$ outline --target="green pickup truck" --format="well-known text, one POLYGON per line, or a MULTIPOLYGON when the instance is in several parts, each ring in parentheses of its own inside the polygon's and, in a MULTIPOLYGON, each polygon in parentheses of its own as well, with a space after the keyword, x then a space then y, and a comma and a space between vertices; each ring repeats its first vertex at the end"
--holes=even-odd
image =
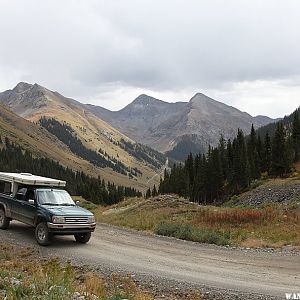
POLYGON ((90 240, 91 234, 95 229, 96 224, 94 215, 89 211, 81 207, 74 202, 68 192, 63 189, 66 185, 65 181, 33 175, 28 173, 6 173, 0 172, 0 229, 7 229, 12 220, 16 220, 31 226, 35 228, 35 237, 39 245, 45 246, 50 244, 54 235, 74 235, 76 243, 86 243, 90 240))

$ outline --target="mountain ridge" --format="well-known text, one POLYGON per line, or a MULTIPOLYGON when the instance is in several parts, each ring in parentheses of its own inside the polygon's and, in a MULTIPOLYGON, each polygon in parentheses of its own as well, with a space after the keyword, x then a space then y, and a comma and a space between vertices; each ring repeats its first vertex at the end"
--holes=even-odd
MULTIPOLYGON (((153 150, 144 146, 140 145, 117 130, 103 120, 96 116, 83 104, 73 99, 65 97, 58 93, 52 91, 37 84, 30 84, 22 82, 15 86, 12 90, 8 90, 0 94, 0 102, 19 116, 35 123, 39 123, 43 117, 50 120, 54 118, 57 130, 50 132, 58 137, 63 141, 67 141, 62 137, 69 135, 77 145, 77 149, 74 153, 86 159, 91 155, 99 161, 103 162, 107 161, 107 168, 101 167, 101 175, 105 180, 117 183, 118 185, 133 186, 141 190, 147 189, 147 180, 155 175, 157 169, 165 163, 165 158, 153 150), (58 132, 59 128, 63 129, 65 133, 58 132), (116 170, 114 170, 114 165, 116 165, 116 170), (126 177, 123 173, 127 173, 126 177)), ((98 173, 94 171, 94 176, 98 173)))
POLYGON ((86 105, 94 114, 107 122, 120 131, 134 140, 147 145, 174 158, 172 152, 175 148, 176 155, 176 159, 182 159, 190 152, 205 152, 209 145, 216 146, 222 134, 226 139, 234 137, 238 128, 242 129, 246 134, 249 133, 252 124, 257 128, 276 121, 266 116, 253 116, 234 107, 213 99, 202 93, 197 93, 187 102, 168 102, 143 94, 134 99, 131 103, 118 111, 111 111, 95 105, 86 105), (180 156, 177 147, 180 143, 180 149, 184 149, 184 142, 187 146, 185 152, 180 156))
MULTIPOLYGON (((68 122, 65 115, 71 115, 74 123, 80 121, 85 126, 101 122, 101 127, 108 128, 117 135, 123 136, 125 140, 129 138, 132 143, 137 142, 148 146, 156 150, 168 154, 171 159, 175 150, 177 159, 182 159, 190 152, 205 152, 209 145, 216 146, 222 134, 226 140, 236 135, 237 128, 244 130, 245 134, 249 133, 252 123, 257 128, 276 121, 266 116, 253 116, 234 107, 213 99, 202 93, 197 93, 187 102, 167 102, 142 93, 130 103, 118 111, 111 111, 103 107, 91 104, 85 104, 52 91, 37 84, 32 85, 21 81, 14 89, 0 93, 0 101, 9 107, 15 112, 25 118, 35 122, 44 116, 57 118, 68 122), (32 102, 28 103, 29 98, 32 102)), ((76 132, 81 138, 85 139, 81 132, 76 132)))

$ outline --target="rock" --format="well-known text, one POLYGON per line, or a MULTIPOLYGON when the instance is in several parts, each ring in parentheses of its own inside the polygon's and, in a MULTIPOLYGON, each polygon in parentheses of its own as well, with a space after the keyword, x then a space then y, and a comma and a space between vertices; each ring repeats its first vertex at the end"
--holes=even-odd
POLYGON ((236 205, 247 205, 257 207, 263 204, 279 204, 284 207, 291 205, 296 206, 299 201, 300 197, 300 181, 298 180, 289 181, 271 181, 266 184, 262 185, 239 196, 238 200, 236 201, 236 205))
POLYGON ((19 280, 13 277, 10 279, 10 281, 11 285, 16 286, 18 286, 22 284, 23 283, 19 280))

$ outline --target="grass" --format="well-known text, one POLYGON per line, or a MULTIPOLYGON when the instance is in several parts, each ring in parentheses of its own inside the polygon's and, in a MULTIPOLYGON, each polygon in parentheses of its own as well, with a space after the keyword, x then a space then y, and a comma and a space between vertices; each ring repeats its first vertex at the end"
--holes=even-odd
POLYGON ((84 199, 83 197, 79 196, 72 196, 72 198, 75 202, 78 201, 79 201, 79 205, 84 208, 92 212, 94 212, 97 208, 98 206, 91 202, 84 199))
POLYGON ((124 276, 114 273, 104 276, 81 267, 72 266, 70 262, 62 263, 57 259, 46 260, 41 258, 36 251, 30 248, 13 245, 0 245, 0 299, 11 300, 94 300, 140 300, 165 299, 199 300, 203 299, 201 295, 198 291, 186 291, 174 290, 162 295, 155 289, 152 291, 146 291, 134 282, 131 275, 124 276))
POLYGON ((197 242, 221 245, 226 245, 230 244, 228 236, 223 232, 218 232, 214 230, 206 229, 201 229, 196 227, 189 224, 167 223, 160 223, 157 227, 155 231, 156 234, 173 237, 180 239, 197 242))
POLYGON ((283 247, 289 245, 296 248, 300 246, 300 211, 292 206, 287 208, 273 207, 252 208, 246 207, 225 207, 201 206, 187 201, 174 195, 166 195, 148 199, 140 199, 134 198, 128 199, 119 204, 108 207, 98 207, 95 212, 98 221, 118 226, 131 228, 192 241, 217 244, 220 245, 231 245, 247 247, 283 247))
POLYGON ((153 299, 150 295, 139 290, 130 276, 124 277, 114 274, 107 278, 101 277, 94 273, 88 272, 83 274, 82 269, 74 268, 70 263, 62 264, 56 259, 41 261, 30 248, 17 248, 13 246, 0 246, 0 299, 15 300, 37 299, 44 300, 60 300, 77 299, 82 296, 87 300, 119 300, 123 299, 134 300, 148 300, 153 299))

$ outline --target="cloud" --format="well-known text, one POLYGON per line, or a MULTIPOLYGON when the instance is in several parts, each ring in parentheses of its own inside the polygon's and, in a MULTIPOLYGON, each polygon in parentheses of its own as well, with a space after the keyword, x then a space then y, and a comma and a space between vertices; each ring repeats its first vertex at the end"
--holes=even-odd
POLYGON ((133 0, 96 1, 90 0, 65 1, 53 0, 0 0, 0 34, 1 38, 0 57, 0 89, 10 88, 21 80, 39 83, 69 96, 115 109, 123 107, 140 93, 148 92, 157 97, 168 100, 188 100, 196 91, 209 92, 211 96, 220 96, 222 101, 226 101, 255 114, 261 113, 280 116, 286 106, 282 98, 289 98, 290 106, 299 105, 298 97, 299 90, 293 82, 300 74, 300 42, 298 38, 300 2, 291 0, 264 0, 227 1, 217 0, 204 1, 188 0, 143 1, 133 0))

